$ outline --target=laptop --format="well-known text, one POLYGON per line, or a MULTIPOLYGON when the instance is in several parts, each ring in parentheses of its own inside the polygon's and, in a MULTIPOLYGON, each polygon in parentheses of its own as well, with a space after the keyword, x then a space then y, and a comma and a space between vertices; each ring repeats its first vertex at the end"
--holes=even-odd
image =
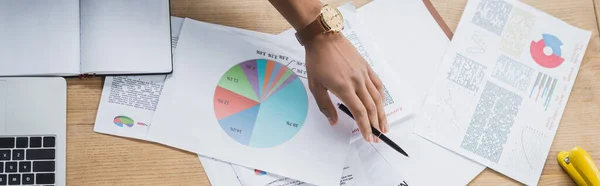
POLYGON ((66 162, 66 80, 61 77, 19 77, 17 78, 0 78, 0 185, 65 185, 66 162))

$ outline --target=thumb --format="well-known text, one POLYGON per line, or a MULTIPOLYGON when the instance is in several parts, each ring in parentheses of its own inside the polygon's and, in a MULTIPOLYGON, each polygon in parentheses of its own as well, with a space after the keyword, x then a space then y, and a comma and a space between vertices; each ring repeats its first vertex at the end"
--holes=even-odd
POLYGON ((325 116, 328 120, 331 125, 335 125, 336 124, 338 120, 337 113, 333 104, 326 88, 320 84, 316 83, 312 86, 310 86, 310 89, 313 95, 320 110, 325 116))

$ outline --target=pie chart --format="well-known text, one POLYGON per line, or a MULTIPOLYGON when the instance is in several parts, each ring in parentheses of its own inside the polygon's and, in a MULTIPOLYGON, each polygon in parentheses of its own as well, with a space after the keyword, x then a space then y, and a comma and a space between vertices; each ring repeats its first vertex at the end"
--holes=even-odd
POLYGON ((538 41, 532 41, 530 45, 530 53, 534 61, 541 66, 547 68, 555 68, 559 66, 564 62, 564 58, 561 57, 561 49, 560 47, 564 44, 556 36, 549 34, 542 34, 542 39, 538 41), (549 54, 545 54, 544 51, 545 48, 549 48, 551 52, 549 54))
POLYGON ((126 116, 116 116, 113 120, 114 124, 120 127, 123 127, 124 125, 128 127, 132 127, 134 124, 134 120, 126 116))
POLYGON ((308 99, 304 84, 293 71, 280 63, 265 59, 253 59, 238 64, 232 67, 221 77, 215 90, 213 104, 216 117, 221 127, 228 136, 241 144, 252 147, 261 148, 273 147, 284 143, 294 137, 301 129, 305 121, 308 110, 308 99))

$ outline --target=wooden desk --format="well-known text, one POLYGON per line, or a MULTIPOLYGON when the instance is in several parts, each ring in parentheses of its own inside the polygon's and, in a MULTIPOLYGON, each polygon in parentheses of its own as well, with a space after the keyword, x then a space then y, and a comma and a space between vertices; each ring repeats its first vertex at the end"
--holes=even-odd
MULTIPOLYGON (((194 154, 152 143, 124 138, 93 133, 93 126, 104 78, 98 78, 84 79, 68 78, 67 147, 67 184, 72 185, 210 185, 199 161, 194 154)), ((595 12, 600 13, 598 9, 600 2, 591 0, 523 0, 527 3, 580 28, 594 31, 587 51, 561 123, 550 152, 539 185, 570 185, 574 184, 562 170, 555 160, 556 152, 578 145, 588 150, 598 163, 600 160, 600 98, 600 39, 598 35, 598 24, 595 12)), ((278 33, 291 27, 287 23, 266 0, 172 0, 172 16, 188 17, 198 20, 270 33, 278 33)), ((432 0, 433 4, 454 32, 467 0, 432 0)), ((518 185, 517 182, 488 169, 472 181, 472 185, 518 185)), ((325 0, 335 5, 340 5, 348 0, 325 0)), ((362 6, 369 0, 355 0, 355 5, 362 6)))

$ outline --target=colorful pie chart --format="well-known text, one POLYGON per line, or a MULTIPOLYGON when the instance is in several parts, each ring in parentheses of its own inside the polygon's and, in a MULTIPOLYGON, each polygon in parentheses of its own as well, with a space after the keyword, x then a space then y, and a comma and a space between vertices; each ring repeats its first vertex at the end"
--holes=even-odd
POLYGON ((125 125, 125 126, 129 127, 133 127, 134 123, 133 119, 130 118, 126 116, 116 116, 113 121, 117 126, 122 127, 125 125))
POLYGON ((274 61, 262 59, 244 61, 232 67, 221 77, 215 90, 214 99, 214 109, 217 120, 226 134, 239 143, 247 146, 261 148, 277 146, 293 138, 301 129, 304 124, 308 110, 308 99, 305 87, 300 78, 288 68, 280 63, 274 61))
POLYGON ((266 175, 266 172, 258 169, 255 169, 254 171, 256 175, 266 175))

